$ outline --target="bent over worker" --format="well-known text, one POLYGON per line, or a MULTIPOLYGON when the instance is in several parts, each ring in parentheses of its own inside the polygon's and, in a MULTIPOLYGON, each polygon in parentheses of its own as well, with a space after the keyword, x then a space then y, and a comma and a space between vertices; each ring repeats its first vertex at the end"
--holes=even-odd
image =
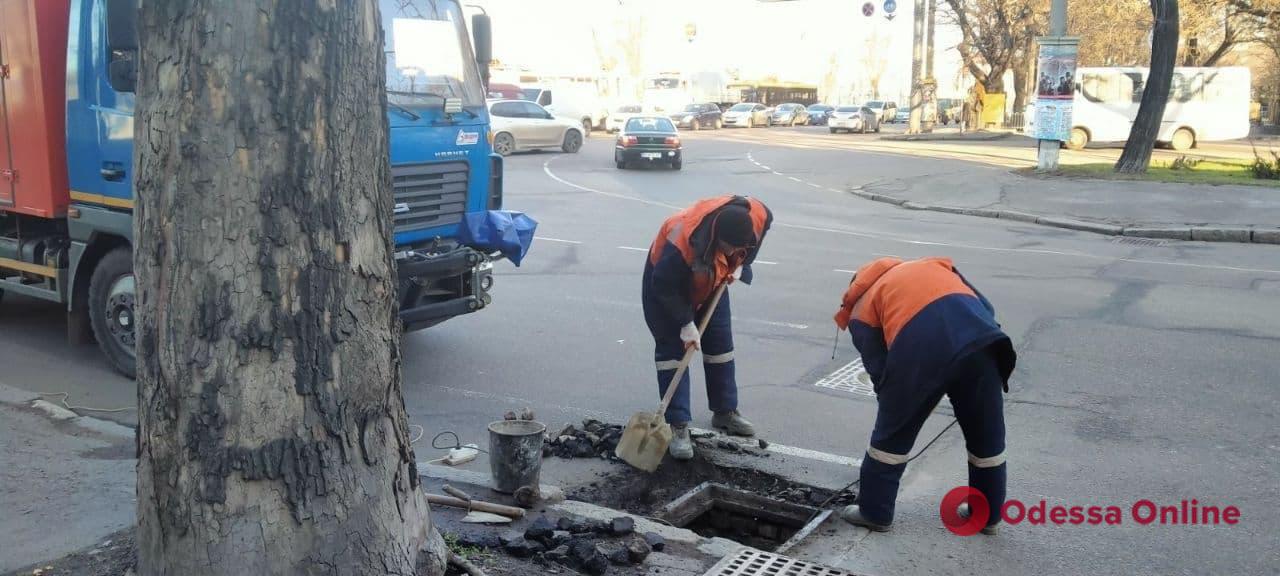
MULTIPOLYGON (((699 334, 697 324, 716 289, 739 278, 747 285, 752 281, 751 265, 771 224, 772 213, 761 201, 747 197, 726 195, 702 200, 666 219, 650 248, 643 273, 642 297, 645 320, 655 341, 655 358, 660 397, 664 394, 686 350, 690 347, 701 347, 709 406, 714 414, 711 425, 734 435, 753 436, 755 428, 738 412, 738 404, 729 294, 726 289, 703 334, 699 334)), ((688 426, 691 420, 689 374, 686 370, 665 415, 674 432, 668 450, 674 458, 688 460, 694 455, 688 426)))
POLYGON ((888 531, 893 521, 897 490, 920 428, 944 394, 948 396, 964 436, 968 452, 969 485, 984 495, 992 512, 983 533, 994 534, 1006 493, 1005 432, 1002 399, 1017 358, 1009 338, 1001 330, 990 302, 959 273, 948 258, 929 258, 904 262, 894 257, 874 260, 857 271, 833 320, 841 330, 848 328, 878 397, 877 417, 861 470, 858 504, 846 507, 841 514, 848 522, 877 531, 888 531))

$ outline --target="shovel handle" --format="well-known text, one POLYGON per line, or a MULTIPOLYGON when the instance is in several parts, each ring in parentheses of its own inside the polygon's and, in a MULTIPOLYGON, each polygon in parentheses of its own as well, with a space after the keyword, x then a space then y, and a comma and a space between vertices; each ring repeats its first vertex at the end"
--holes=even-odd
MULTIPOLYGON (((656 413, 658 417, 664 417, 665 412, 673 398, 676 390, 679 386, 681 379, 689 364, 695 352, 695 347, 690 346, 686 351, 659 405, 656 413)), ((700 335, 704 332, 728 284, 723 282, 715 291, 705 314, 698 328, 700 335)))

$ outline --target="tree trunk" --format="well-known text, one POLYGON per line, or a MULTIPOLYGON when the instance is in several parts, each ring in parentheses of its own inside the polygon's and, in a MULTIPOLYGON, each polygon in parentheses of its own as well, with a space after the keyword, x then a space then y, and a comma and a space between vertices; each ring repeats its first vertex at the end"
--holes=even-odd
POLYGON ((139 396, 138 529, 140 575, 309 574, 415 574, 415 564, 429 574, 442 574, 447 553, 421 493, 402 395, 394 265, 391 256, 391 207, 382 33, 376 0, 269 0, 141 0, 137 111, 135 249, 139 328, 137 351, 139 396))
POLYGON ((1122 154, 1115 166, 1115 171, 1123 173, 1143 173, 1147 170, 1169 96, 1178 47, 1179 23, 1177 0, 1149 0, 1153 16, 1153 37, 1150 70, 1137 113, 1122 154))

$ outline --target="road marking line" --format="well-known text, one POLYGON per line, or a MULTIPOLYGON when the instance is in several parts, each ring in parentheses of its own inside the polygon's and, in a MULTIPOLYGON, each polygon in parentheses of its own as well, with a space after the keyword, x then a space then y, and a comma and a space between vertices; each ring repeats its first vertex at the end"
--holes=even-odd
POLYGON ((739 322, 751 323, 802 330, 806 330, 809 326, 805 324, 800 324, 784 322, 763 320, 733 316, 732 319, 739 322))
MULTIPOLYGON (((803 448, 773 443, 771 442, 765 450, 771 452, 784 455, 837 464, 856 468, 860 468, 863 459, 845 456, 803 448)), ((716 431, 690 427, 691 434, 704 437, 710 435, 717 439, 726 440, 745 447, 758 449, 759 443, 757 438, 746 438, 726 435, 716 431)))
POLYGON ((856 274, 857 271, 853 270, 841 269, 836 268, 838 269, 833 269, 833 272, 840 273, 856 274))
POLYGON ((800 183, 804 182, 802 180, 793 176, 788 176, 788 179, 795 182, 800 183))
POLYGON ((583 243, 579 241, 568 240, 538 236, 535 236, 535 240, 564 243, 578 245, 583 243))
POLYGON ((633 251, 646 252, 650 251, 646 248, 643 248, 623 246, 617 246, 618 249, 633 251))
POLYGON ((768 166, 762 164, 758 164, 761 168, 766 170, 770 170, 772 169, 768 166))
MULTIPOLYGON (((832 228, 802 225, 775 221, 774 226, 821 232, 915 245, 1008 253, 1061 256, 1103 261, 1179 267, 1205 270, 1209 270, 1272 274, 1280 275, 1280 269, 1264 269, 1221 265, 1189 263, 1107 256, 1086 253, 1024 248, 1006 248, 942 242, 914 240, 887 234, 872 234, 832 228)), ((678 211, 684 208, 669 204, 625 195, 602 191, 572 183, 557 176, 550 169, 550 162, 561 156, 556 156, 543 163, 544 172, 553 180, 576 189, 615 198, 634 201, 649 205, 664 207, 674 211, 678 211)))
POLYGON ((815 183, 808 183, 808 185, 816 189, 819 189, 824 188, 820 185, 815 183))
POLYGON ((755 263, 767 265, 775 265, 778 263, 773 261, 760 260, 756 259, 753 263, 755 263))

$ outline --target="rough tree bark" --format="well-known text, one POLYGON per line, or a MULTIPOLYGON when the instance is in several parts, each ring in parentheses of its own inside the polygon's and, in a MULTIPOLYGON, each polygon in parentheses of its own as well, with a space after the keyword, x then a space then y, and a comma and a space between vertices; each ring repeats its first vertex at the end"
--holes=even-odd
POLYGON ((138 466, 139 572, 144 575, 281 574, 413 574, 418 563, 427 574, 442 574, 447 550, 431 523, 419 484, 402 395, 391 234, 391 203, 381 27, 376 0, 141 0, 139 15, 140 43, 136 149, 135 271, 138 284, 139 461, 138 466))
POLYGON ((1150 69, 1137 114, 1121 156, 1115 166, 1115 171, 1123 173, 1143 173, 1147 170, 1169 96, 1178 48, 1179 22, 1177 0, 1149 0, 1153 17, 1153 37, 1150 69))

